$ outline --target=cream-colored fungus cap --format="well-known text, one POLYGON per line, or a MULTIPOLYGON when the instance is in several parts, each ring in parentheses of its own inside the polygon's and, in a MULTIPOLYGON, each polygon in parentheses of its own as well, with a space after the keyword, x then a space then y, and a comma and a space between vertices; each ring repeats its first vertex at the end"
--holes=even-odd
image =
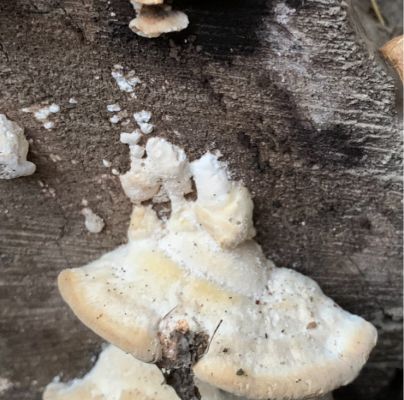
POLYGON ((343 310, 323 293, 317 283, 293 270, 275 267, 264 255, 259 245, 253 240, 252 201, 247 189, 240 183, 229 179, 226 165, 218 160, 218 155, 208 153, 189 164, 183 150, 160 138, 150 138, 144 148, 134 141, 130 142, 131 168, 121 179, 123 187, 134 203, 134 207, 128 232, 129 242, 81 268, 63 270, 59 277, 59 286, 62 296, 82 322, 105 339, 143 361, 159 363, 177 357, 178 345, 177 340, 181 332, 201 340, 202 352, 193 362, 193 372, 198 379, 236 395, 256 399, 299 399, 320 396, 352 381, 365 363, 376 342, 376 330, 370 323, 343 310), (151 206, 141 203, 161 193, 171 200, 171 216, 167 219, 160 219, 151 206), (192 178, 195 184, 197 199, 192 201, 183 195, 189 191, 192 178))
MULTIPOLYGON (((155 365, 142 362, 112 345, 108 345, 100 354, 96 363, 90 372, 80 379, 75 379, 67 383, 53 382, 46 386, 43 396, 43 400, 179 400, 173 388, 166 384, 163 375, 155 365)), ((199 382, 198 385, 202 400, 244 400, 215 388, 211 387, 205 383, 199 382)))
POLYGON ((173 10, 171 6, 165 5, 163 0, 130 0, 135 9, 137 14, 136 18, 130 21, 129 27, 132 31, 141 36, 149 38, 154 38, 159 36, 164 33, 168 33, 183 30, 188 26, 189 22, 187 15, 180 11, 173 10))

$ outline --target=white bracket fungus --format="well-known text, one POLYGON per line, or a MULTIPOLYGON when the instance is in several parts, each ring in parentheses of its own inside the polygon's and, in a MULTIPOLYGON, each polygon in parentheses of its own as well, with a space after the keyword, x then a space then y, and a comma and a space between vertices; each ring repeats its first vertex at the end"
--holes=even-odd
MULTIPOLYGON (((43 400, 161 400, 180 400, 170 385, 164 382, 164 378, 158 368, 151 364, 144 363, 114 346, 108 344, 99 355, 96 363, 91 370, 81 379, 75 379, 66 383, 60 382, 59 377, 45 387, 43 400)), ((243 398, 234 396, 202 382, 197 381, 201 400, 246 400, 243 398)), ((0 394, 11 386, 10 382, 5 379, 0 378, 0 394)), ((316 400, 332 400, 331 395, 316 400)))
POLYGON ((164 0, 130 0, 137 14, 136 18, 131 21, 129 25, 131 30, 140 36, 151 38, 157 37, 164 33, 179 31, 187 28, 189 21, 187 15, 180 11, 173 10, 171 6, 164 4, 164 0))
POLYGON ((275 267, 264 255, 260 247, 252 238, 255 233, 252 220, 253 205, 249 192, 241 183, 230 180, 224 163, 220 162, 217 155, 208 153, 190 164, 183 150, 160 138, 149 138, 145 147, 138 145, 138 137, 130 142, 131 169, 120 177, 124 191, 134 203, 128 234, 128 243, 106 254, 99 259, 81 268, 63 270, 57 281, 63 297, 83 323, 110 342, 145 362, 153 362, 162 367, 175 370, 186 367, 200 380, 231 393, 253 399, 298 399, 320 396, 352 381, 365 363, 376 341, 376 330, 370 323, 343 310, 324 294, 314 281, 293 270, 275 267), (142 205, 143 201, 162 198, 171 200, 171 216, 160 220, 151 205, 142 205), (197 198, 193 201, 183 196, 192 189, 192 177, 196 186, 197 198), (187 358, 183 347, 191 349, 187 358))
POLYGON ((26 159, 28 153, 29 145, 24 135, 24 130, 16 123, 8 119, 4 114, 0 114, 0 179, 10 179, 33 174, 35 171, 36 165, 26 159))
MULTIPOLYGON (((68 383, 54 382, 48 384, 44 392, 43 400, 140 400, 179 400, 174 390, 164 382, 164 377, 156 366, 138 361, 132 356, 109 344, 100 354, 97 361, 92 370, 81 379, 76 379, 68 383)), ((202 382, 197 382, 202 400, 244 400, 223 392, 202 382)))

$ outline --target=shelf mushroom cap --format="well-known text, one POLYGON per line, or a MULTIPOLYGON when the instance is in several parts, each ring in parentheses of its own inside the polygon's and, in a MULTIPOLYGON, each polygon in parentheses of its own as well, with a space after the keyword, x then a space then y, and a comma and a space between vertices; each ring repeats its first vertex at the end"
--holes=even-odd
MULTIPOLYGON (((100 354, 94 367, 81 379, 75 379, 67 383, 59 382, 52 382, 46 386, 43 396, 43 400, 179 400, 173 388, 164 383, 164 377, 155 365, 144 363, 114 346, 108 345, 100 354)), ((201 400, 242 400, 202 382, 198 382, 201 400)))
POLYGON ((187 15, 181 11, 173 10, 171 6, 165 5, 164 6, 163 1, 155 0, 149 0, 135 1, 131 1, 137 13, 137 17, 130 21, 129 28, 138 35, 149 38, 154 38, 158 37, 162 34, 179 31, 187 28, 189 21, 187 15))
POLYGON ((198 379, 231 393, 253 399, 301 399, 322 395, 352 381, 365 363, 376 342, 377 334, 375 328, 363 319, 343 310, 324 294, 314 281, 293 270, 275 267, 264 255, 259 245, 253 239, 252 202, 247 190, 241 183, 230 180, 225 164, 218 161, 218 155, 208 153, 190 164, 181 149, 160 138, 152 138, 147 142, 145 156, 131 143, 131 170, 121 177, 125 192, 136 193, 132 200, 135 204, 128 231, 128 243, 106 254, 99 259, 81 268, 63 270, 58 278, 59 288, 63 297, 81 321, 105 339, 143 361, 158 363, 176 344, 167 339, 180 326, 186 324, 190 331, 208 336, 209 343, 202 356, 193 365, 194 374, 198 379), (155 190, 144 189, 152 197, 157 191, 166 193, 171 202, 171 215, 167 220, 160 219, 150 205, 139 204, 147 199, 125 186, 139 182, 144 186, 147 181, 155 190), (197 190, 197 200, 189 200, 185 196, 192 176, 197 190))

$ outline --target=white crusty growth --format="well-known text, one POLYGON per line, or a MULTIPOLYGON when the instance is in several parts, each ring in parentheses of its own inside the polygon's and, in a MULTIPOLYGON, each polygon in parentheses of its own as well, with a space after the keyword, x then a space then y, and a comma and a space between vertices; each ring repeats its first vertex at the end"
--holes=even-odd
POLYGON ((147 143, 145 148, 137 144, 141 137, 139 133, 135 131, 130 135, 125 135, 121 134, 121 142, 129 144, 130 151, 131 167, 129 171, 120 177, 122 186, 126 195, 130 198, 133 203, 139 203, 154 198, 158 201, 168 201, 169 197, 175 202, 176 199, 183 200, 183 195, 188 193, 192 190, 191 179, 191 173, 188 161, 184 151, 162 139, 156 138, 151 138, 147 143), (145 151, 148 156, 144 159, 145 151))
POLYGON ((42 122, 45 129, 50 129, 54 128, 55 124, 54 122, 49 120, 49 118, 52 114, 56 114, 60 111, 60 107, 57 103, 53 103, 49 105, 35 105, 22 109, 23 112, 28 113, 32 113, 37 121, 42 122))
POLYGON ((173 10, 171 6, 164 4, 164 0, 130 0, 137 14, 136 18, 131 21, 129 25, 131 30, 140 36, 151 38, 157 37, 164 33, 179 31, 184 29, 188 26, 189 22, 187 15, 180 11, 173 10))
POLYGON ((91 233, 100 233, 103 229, 105 225, 105 223, 103 219, 92 211, 90 208, 86 207, 84 208, 83 208, 81 212, 82 214, 85 218, 85 226, 87 230, 91 233))
POLYGON ((117 64, 118 65, 114 65, 112 72, 111 70, 111 75, 114 79, 120 90, 129 93, 133 93, 137 85, 141 83, 140 79, 136 76, 134 71, 132 69, 125 74, 124 69, 121 65, 117 64))
POLYGON ((148 111, 143 110, 141 111, 136 113, 135 112, 133 116, 140 129, 142 133, 146 134, 150 134, 153 131, 154 127, 150 122, 151 117, 151 113, 148 111))
POLYGON ((25 137, 23 128, 16 123, 8 119, 4 114, 0 114, 0 179, 10 179, 33 174, 36 168, 35 164, 26 160, 29 147, 28 142, 25 137))
POLYGON ((184 151, 160 138, 151 138, 147 143, 145 149, 137 144, 141 136, 136 132, 129 136, 121 136, 121 141, 130 145, 131 165, 130 171, 120 177, 123 189, 133 203, 139 203, 153 198, 156 202, 171 200, 173 208, 183 206, 184 200, 183 195, 192 191, 191 174, 193 175, 198 195, 194 208, 196 218, 220 245, 232 247, 254 236, 255 232, 252 221, 253 204, 248 191, 241 183, 229 181, 225 164, 219 161, 217 155, 207 153, 201 158, 189 164, 184 151), (130 136, 134 136, 134 140, 129 140, 130 136), (144 159, 145 150, 148 156, 144 159))
POLYGON ((123 135, 122 140, 130 145, 131 169, 120 178, 124 190, 134 204, 128 232, 129 242, 82 268, 64 270, 59 277, 59 288, 64 298, 83 322, 105 339, 146 362, 159 362, 170 354, 176 354, 176 343, 170 339, 179 326, 187 326, 190 332, 209 338, 209 345, 193 365, 194 374, 199 379, 233 394, 254 399, 299 399, 320 396, 352 381, 365 363, 376 341, 376 329, 362 318, 344 311, 325 295, 314 281, 290 269, 277 268, 264 255, 259 245, 252 239, 254 232, 252 218, 253 204, 248 190, 240 183, 229 179, 226 165, 210 152, 190 164, 183 150, 160 138, 149 138, 145 147, 138 145, 141 135, 137 134, 123 135), (151 205, 141 204, 148 200, 159 201, 163 198, 171 200, 171 215, 167 220, 159 218, 151 205), (197 199, 191 200, 184 195, 192 189, 192 178, 195 184, 197 199))

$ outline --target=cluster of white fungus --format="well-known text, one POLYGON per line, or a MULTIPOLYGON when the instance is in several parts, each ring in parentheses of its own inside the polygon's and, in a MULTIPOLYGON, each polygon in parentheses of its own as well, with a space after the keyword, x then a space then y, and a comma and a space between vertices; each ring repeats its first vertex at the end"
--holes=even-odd
POLYGON ((318 397, 352 381, 365 363, 376 341, 376 330, 370 323, 343 310, 324 294, 314 281, 292 270, 277 267, 265 257, 260 247, 253 239, 255 232, 252 219, 253 205, 250 194, 242 182, 230 180, 226 164, 220 161, 218 154, 207 153, 191 163, 182 149, 161 138, 152 137, 143 145, 139 144, 143 136, 139 131, 121 134, 121 141, 129 145, 131 162, 130 170, 120 176, 123 189, 134 205, 128 230, 128 242, 84 267, 64 270, 59 276, 58 283, 62 296, 82 322, 106 340, 141 361, 161 365, 176 365, 185 359, 191 360, 187 366, 195 382, 203 382, 233 395, 253 399, 297 399, 318 397), (170 218, 159 218, 150 202, 171 201, 170 218), (197 356, 181 353, 185 345, 193 340, 197 342, 197 356), (196 198, 192 200, 185 195, 196 189, 196 198))

